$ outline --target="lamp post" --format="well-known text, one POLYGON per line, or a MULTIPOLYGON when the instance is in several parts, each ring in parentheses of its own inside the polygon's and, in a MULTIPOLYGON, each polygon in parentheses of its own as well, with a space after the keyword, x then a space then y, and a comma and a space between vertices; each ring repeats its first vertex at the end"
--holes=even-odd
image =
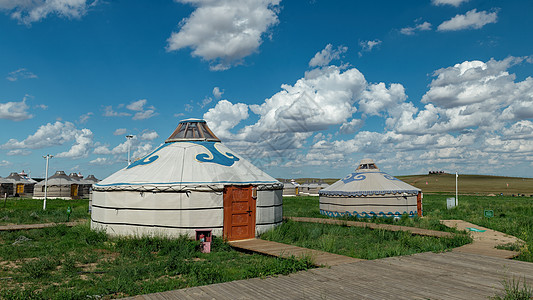
POLYGON ((53 157, 52 155, 48 154, 47 155, 42 157, 46 159, 46 163, 45 180, 45 186, 43 208, 43 210, 46 210, 47 192, 47 185, 48 175, 49 163, 49 159, 53 157))
POLYGON ((130 157, 130 152, 131 142, 129 142, 133 137, 133 135, 126 135, 127 141, 128 143, 127 148, 128 154, 128 158, 127 162, 128 166, 131 164, 130 157))
POLYGON ((458 174, 456 170, 456 178, 455 182, 456 186, 456 195, 455 204, 457 207, 458 203, 458 183, 457 185, 458 181, 457 183, 458 179, 458 174))

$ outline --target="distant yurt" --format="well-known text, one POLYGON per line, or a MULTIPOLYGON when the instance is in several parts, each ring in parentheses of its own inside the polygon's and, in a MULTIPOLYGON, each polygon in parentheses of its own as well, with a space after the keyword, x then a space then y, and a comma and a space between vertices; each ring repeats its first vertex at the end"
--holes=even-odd
POLYGON ((47 198, 54 198, 65 199, 69 200, 78 198, 78 186, 77 182, 73 180, 63 171, 56 171, 56 173, 48 178, 48 181, 44 180, 36 184, 35 185, 33 199, 44 199, 45 193, 45 185, 47 182, 47 198))
POLYGON ((371 159, 363 159, 359 165, 355 172, 336 182, 327 188, 319 192, 320 214, 337 217, 346 215, 360 217, 397 217, 407 214, 411 217, 418 215, 422 216, 422 195, 421 190, 402 181, 386 173, 380 171, 371 159))
POLYGON ((31 181, 25 178, 20 176, 17 172, 13 172, 5 179, 11 180, 13 185, 13 192, 16 197, 32 196, 34 188, 35 182, 36 181, 31 181))
POLYGON ((104 229, 110 235, 142 235, 161 234, 171 236, 186 234, 193 237, 197 231, 212 230, 212 234, 231 240, 252 238, 282 222, 282 184, 253 165, 225 146, 209 128, 204 120, 188 119, 180 122, 175 130, 165 142, 151 153, 101 181, 93 185, 91 229, 104 229))
POLYGON ((317 196, 319 196, 319 191, 323 190, 329 186, 330 185, 322 181, 318 181, 314 180, 306 182, 300 186, 298 191, 300 195, 317 196))
POLYGON ((0 177, 0 197, 10 196, 14 195, 13 190, 13 181, 5 178, 0 177))
POLYGON ((283 187, 283 196, 286 197, 291 197, 298 196, 299 185, 293 178, 291 181, 287 180, 283 182, 284 186, 283 187))
POLYGON ((77 191, 77 197, 81 199, 85 199, 89 197, 89 193, 93 183, 92 181, 86 181, 81 174, 76 173, 72 172, 69 176, 78 186, 77 191))
POLYGON ((84 178, 82 176, 80 180, 81 184, 82 194, 83 198, 90 198, 90 196, 92 192, 92 186, 95 182, 96 183, 100 181, 93 175, 89 175, 84 178))

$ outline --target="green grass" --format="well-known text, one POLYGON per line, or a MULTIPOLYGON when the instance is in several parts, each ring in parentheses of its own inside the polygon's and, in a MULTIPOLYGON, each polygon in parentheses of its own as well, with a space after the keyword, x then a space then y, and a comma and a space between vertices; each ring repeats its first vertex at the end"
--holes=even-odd
MULTIPOLYGON (((397 221, 386 218, 362 219, 348 218, 346 219, 370 222, 393 224, 445 231, 454 231, 438 223, 442 219, 460 219, 485 227, 518 237, 527 243, 519 249, 514 245, 509 246, 510 249, 519 250, 521 254, 517 259, 524 261, 533 262, 533 198, 525 197, 495 196, 459 196, 459 206, 449 211, 446 207, 446 198, 455 196, 433 194, 435 195, 424 195, 423 204, 424 218, 403 218, 397 221), (494 210, 494 218, 484 217, 484 209, 494 210)), ((305 216, 326 218, 319 214, 319 197, 296 197, 284 198, 284 216, 304 217, 305 216)))
POLYGON ((67 222, 67 210, 70 205, 72 209, 70 216, 70 221, 87 220, 90 216, 88 212, 88 200, 73 200, 51 199, 47 199, 47 209, 43 211, 43 200, 18 198, 8 198, 6 202, 6 206, 4 209, 4 199, 0 199, 0 225, 19 224, 30 224, 56 222, 67 222))
POLYGON ((458 234, 451 238, 438 238, 412 235, 408 232, 400 231, 396 232, 379 229, 375 230, 367 228, 353 227, 325 224, 298 222, 287 220, 280 226, 261 235, 263 239, 339 254, 364 259, 375 259, 394 256, 406 255, 430 251, 440 252, 469 243, 471 239, 465 234, 458 234))
POLYGON ((504 289, 503 293, 496 295, 490 299, 497 300, 528 300, 533 299, 533 288, 527 285, 525 278, 523 280, 519 279, 515 279, 514 277, 511 279, 502 281, 502 286, 503 284, 504 289))
POLYGON ((59 225, 54 227, 36 230, 5 232, 0 232, 0 299, 63 299, 116 298, 235 280, 289 273, 310 268, 311 264, 308 260, 282 259, 253 254, 246 254, 235 251, 227 244, 215 237, 212 246, 212 253, 207 254, 199 252, 199 243, 182 236, 176 239, 157 237, 121 238, 109 238, 105 233, 92 231, 87 224, 70 227, 59 225))

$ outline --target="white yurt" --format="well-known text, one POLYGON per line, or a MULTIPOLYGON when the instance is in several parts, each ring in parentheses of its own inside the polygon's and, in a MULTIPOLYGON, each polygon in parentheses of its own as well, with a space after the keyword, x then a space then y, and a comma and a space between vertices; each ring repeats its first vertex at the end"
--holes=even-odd
POLYGON ((91 227, 95 229, 104 229, 110 235, 141 235, 160 234, 174 236, 186 234, 192 237, 197 230, 212 230, 212 234, 231 240, 252 238, 282 222, 282 184, 253 165, 222 144, 209 128, 204 120, 190 119, 181 121, 176 129, 165 142, 151 153, 99 182, 93 185, 91 227))
POLYGON ((14 196, 19 197, 17 196, 23 197, 32 196, 34 188, 36 181, 27 179, 16 172, 12 172, 6 179, 12 181, 13 187, 14 196))
POLYGON ((418 215, 422 216, 422 195, 421 190, 402 181, 386 173, 380 171, 371 159, 363 159, 354 173, 352 173, 319 192, 320 213, 324 215, 335 217, 343 216, 370 217, 397 217, 407 214, 411 217, 418 215))
POLYGON ((287 180, 282 183, 284 184, 283 191, 283 196, 286 197, 292 197, 297 196, 299 192, 298 191, 300 185, 293 179, 289 180, 291 181, 287 180))
POLYGON ((313 181, 308 181, 301 185, 298 190, 300 195, 315 196, 319 196, 319 191, 323 190, 329 186, 330 185, 326 183, 320 180, 321 181, 311 180, 313 181))
POLYGON ((78 198, 78 186, 77 182, 73 180, 63 171, 56 171, 56 173, 48 178, 48 180, 43 180, 35 185, 34 190, 33 199, 44 199, 45 195, 45 183, 47 186, 47 192, 46 194, 47 198, 56 198, 69 200, 78 198))

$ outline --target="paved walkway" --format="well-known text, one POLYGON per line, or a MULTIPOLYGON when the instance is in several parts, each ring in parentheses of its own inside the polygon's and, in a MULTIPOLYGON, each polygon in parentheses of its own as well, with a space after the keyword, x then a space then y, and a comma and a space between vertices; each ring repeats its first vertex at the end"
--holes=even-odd
POLYGON ((485 299, 503 291, 502 282, 506 280, 525 280, 529 286, 533 286, 533 264, 524 262, 457 252, 435 253, 426 253, 359 262, 303 271, 285 276, 250 279, 137 296, 129 299, 268 299, 408 299, 485 299))
POLYGON ((464 230, 469 231, 473 239, 472 243, 453 249, 454 252, 462 252, 502 258, 512 258, 518 256, 520 252, 498 249, 495 246, 511 244, 522 244, 525 242, 513 236, 512 236, 493 230, 486 228, 461 220, 441 220, 441 223, 449 227, 455 228, 459 230, 464 230), (473 231, 468 228, 474 228, 480 231, 473 231))
POLYGON ((316 266, 331 266, 360 261, 363 260, 356 258, 315 250, 281 243, 257 239, 248 239, 250 240, 234 241, 230 242, 231 246, 236 248, 259 253, 279 257, 287 258, 293 256, 297 257, 310 256, 316 266))
POLYGON ((333 219, 317 218, 295 217, 288 217, 286 218, 298 222, 307 222, 329 224, 342 225, 375 229, 383 229, 391 231, 408 231, 415 235, 419 235, 437 237, 452 237, 453 233, 426 229, 420 228, 386 224, 379 224, 366 222, 350 221, 333 219))
POLYGON ((37 229, 41 229, 43 228, 56 226, 62 224, 71 227, 78 225, 81 222, 63 222, 61 223, 52 223, 32 224, 8 225, 6 225, 0 226, 0 231, 11 231, 22 230, 37 229))

